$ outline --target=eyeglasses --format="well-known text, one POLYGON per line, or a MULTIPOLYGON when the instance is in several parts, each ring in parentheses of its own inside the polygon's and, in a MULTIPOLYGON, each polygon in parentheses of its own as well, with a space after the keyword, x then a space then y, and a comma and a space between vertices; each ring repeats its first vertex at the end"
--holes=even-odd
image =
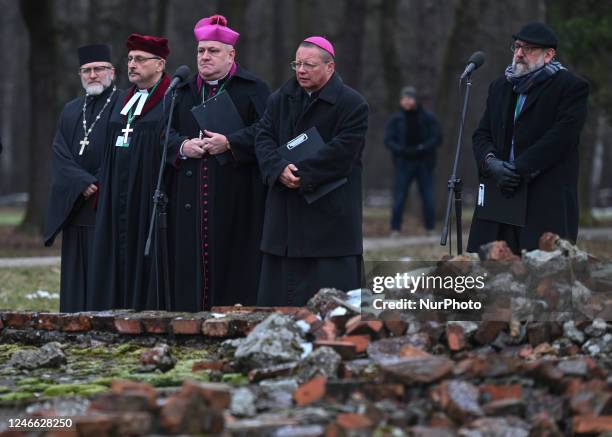
MULTIPOLYGON (((296 71, 300 68, 303 67, 306 71, 310 71, 322 64, 314 64, 306 62, 298 61, 292 61, 290 64, 291 69, 296 71)), ((324 62, 325 65, 329 62, 324 62)))
POLYGON ((161 58, 157 56, 152 57, 134 56, 128 56, 127 58, 127 62, 128 64, 133 61, 137 64, 142 64, 147 61, 153 59, 160 60, 161 58))
POLYGON ((545 49, 545 47, 538 46, 534 46, 518 44, 515 42, 510 45, 510 50, 514 53, 520 49, 522 50, 524 55, 529 55, 535 50, 541 49, 545 49))
POLYGON ((98 75, 102 73, 106 70, 112 70, 113 67, 105 66, 95 66, 97 67, 81 68, 79 69, 79 73, 82 75, 89 75, 93 72, 98 75))

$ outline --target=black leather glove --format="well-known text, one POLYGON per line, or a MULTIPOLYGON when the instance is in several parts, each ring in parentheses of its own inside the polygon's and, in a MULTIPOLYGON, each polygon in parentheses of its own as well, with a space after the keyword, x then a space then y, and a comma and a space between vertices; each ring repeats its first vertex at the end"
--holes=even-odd
POLYGON ((491 157, 486 162, 485 171, 496 180, 498 186, 506 193, 513 193, 519 186, 521 181, 521 177, 518 173, 514 164, 491 157))

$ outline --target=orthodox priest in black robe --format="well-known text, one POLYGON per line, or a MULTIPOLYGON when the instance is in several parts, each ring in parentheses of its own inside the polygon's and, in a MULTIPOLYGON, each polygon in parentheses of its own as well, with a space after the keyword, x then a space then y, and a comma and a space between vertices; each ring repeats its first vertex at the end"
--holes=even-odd
POLYGON ((235 63, 235 46, 239 34, 228 27, 226 19, 220 15, 201 19, 196 25, 194 31, 198 45, 197 59, 199 72, 178 91, 177 104, 172 123, 169 158, 173 167, 173 190, 170 199, 170 232, 175 231, 171 239, 171 277, 173 293, 173 310, 198 311, 216 305, 255 305, 261 264, 260 245, 264 211, 265 192, 254 152, 255 124, 262 115, 269 92, 268 86, 260 79, 235 63), (202 132, 191 112, 193 107, 223 92, 228 94, 245 127, 226 136, 206 129, 202 132))
POLYGON ((107 135, 109 118, 116 104, 118 94, 114 81, 115 72, 111 60, 111 47, 104 44, 82 46, 78 50, 80 64, 79 73, 86 95, 68 102, 62 112, 52 147, 52 179, 49 203, 44 232, 44 245, 51 246, 60 230, 62 235, 60 298, 60 312, 78 312, 86 309, 87 283, 90 272, 97 197, 99 186, 98 173, 108 139, 107 135))
POLYGON ((152 250, 149 257, 144 256, 145 247, 153 205, 153 200, 161 158, 161 135, 164 119, 162 102, 170 80, 164 72, 166 59, 169 53, 168 42, 166 38, 133 34, 127 39, 129 80, 134 85, 121 96, 121 102, 111 116, 109 127, 109 143, 101 171, 99 203, 94 241, 94 268, 92 274, 91 292, 87 302, 88 310, 103 310, 121 308, 140 310, 165 308, 163 280, 160 265, 160 246, 157 235, 153 236, 152 250))

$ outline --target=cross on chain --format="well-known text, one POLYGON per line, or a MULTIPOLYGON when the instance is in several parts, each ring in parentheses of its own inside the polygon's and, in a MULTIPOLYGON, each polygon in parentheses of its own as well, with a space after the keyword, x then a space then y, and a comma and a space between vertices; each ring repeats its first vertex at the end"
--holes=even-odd
POLYGON ((82 140, 79 142, 81 146, 79 153, 79 155, 83 155, 84 150, 87 145, 89 144, 89 141, 86 136, 85 138, 84 136, 83 140, 82 140))
POLYGON ((126 145, 128 144, 128 138, 130 133, 134 131, 134 129, 130 128, 130 123, 128 123, 125 128, 120 131, 124 133, 123 144, 126 145))

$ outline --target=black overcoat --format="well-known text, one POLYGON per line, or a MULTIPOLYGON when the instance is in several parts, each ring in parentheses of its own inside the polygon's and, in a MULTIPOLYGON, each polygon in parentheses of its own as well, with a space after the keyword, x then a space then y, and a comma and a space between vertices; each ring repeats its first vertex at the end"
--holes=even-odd
MULTIPOLYGON (((586 118, 589 87, 587 82, 566 70, 561 70, 550 79, 538 85, 528 93, 524 106, 514 125, 515 145, 515 164, 518 171, 528 182, 527 214, 525 227, 520 229, 519 244, 521 249, 531 250, 537 248, 539 237, 545 232, 553 232, 572 241, 576 241, 578 231, 579 209, 577 189, 579 162, 579 137, 586 118)), ((517 95, 505 77, 500 77, 490 85, 485 112, 473 137, 473 149, 478 168, 482 170, 485 157, 491 152, 501 159, 508 159, 512 135, 513 116, 517 95)), ((471 228, 467 251, 476 252, 480 246, 497 238, 499 229, 499 223, 479 219, 476 213, 471 228)))
POLYGON ((257 164, 254 151, 255 125, 263 113, 270 91, 266 83, 238 65, 235 73, 229 78, 223 89, 228 92, 246 127, 227 136, 232 150, 224 153, 229 161, 222 166, 214 156, 207 159, 207 182, 208 222, 202 224, 201 188, 203 184, 200 159, 178 159, 179 149, 184 140, 198 136, 200 129, 190 110, 201 103, 202 99, 195 76, 178 90, 170 140, 169 159, 172 166, 166 175, 171 183, 169 221, 171 280, 175 300, 171 309, 185 311, 197 311, 213 305, 255 304, 261 265, 260 245, 265 201, 265 190, 257 164), (203 295, 204 283, 202 247, 202 232, 208 232, 208 294, 205 300, 203 295))
POLYGON ((273 255, 299 258, 304 257, 336 257, 362 254, 362 153, 365 143, 368 118, 368 105, 362 96, 351 88, 345 85, 338 74, 334 74, 310 105, 304 111, 303 100, 305 93, 293 77, 271 96, 259 126, 256 142, 257 157, 268 191, 261 247, 262 251, 273 255), (295 163, 301 183, 301 189, 290 189, 281 184, 278 179, 284 168, 290 163, 280 156, 277 149, 315 125, 327 145, 316 154, 303 161, 295 163), (344 177, 349 178, 347 183, 309 205, 299 191, 311 191, 320 185, 344 177))

